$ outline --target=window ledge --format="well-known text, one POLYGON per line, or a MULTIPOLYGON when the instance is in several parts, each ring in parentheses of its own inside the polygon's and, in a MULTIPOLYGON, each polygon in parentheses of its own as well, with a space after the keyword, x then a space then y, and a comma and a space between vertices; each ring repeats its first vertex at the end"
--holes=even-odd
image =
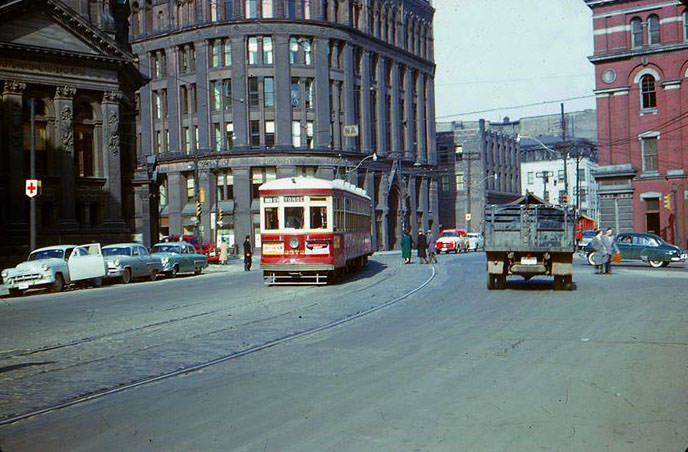
POLYGON ((645 109, 641 109, 640 114, 642 116, 650 114, 655 115, 657 115, 658 111, 658 109, 656 108, 649 108, 645 109))

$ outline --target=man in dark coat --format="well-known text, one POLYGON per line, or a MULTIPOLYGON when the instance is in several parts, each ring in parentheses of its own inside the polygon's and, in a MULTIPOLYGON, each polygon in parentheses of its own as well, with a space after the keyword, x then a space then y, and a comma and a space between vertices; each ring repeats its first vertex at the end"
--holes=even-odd
POLYGON ((252 259, 252 248, 249 234, 247 235, 243 244, 244 252, 244 271, 251 271, 252 259))
POLYGON ((422 229, 419 229, 417 239, 417 251, 419 259, 421 264, 423 263, 427 263, 427 242, 426 237, 422 229))

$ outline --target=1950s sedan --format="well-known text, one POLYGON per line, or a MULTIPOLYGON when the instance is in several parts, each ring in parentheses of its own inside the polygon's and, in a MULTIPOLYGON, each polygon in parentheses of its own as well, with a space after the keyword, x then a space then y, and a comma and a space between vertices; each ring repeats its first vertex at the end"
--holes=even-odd
POLYGON ((100 246, 98 243, 79 246, 73 245, 59 245, 37 249, 30 253, 27 259, 13 268, 4 269, 0 274, 4 285, 13 296, 21 295, 25 290, 39 288, 47 288, 55 292, 61 292, 66 285, 84 282, 90 282, 97 286, 100 285, 105 274, 105 265, 100 246))
POLYGON ((194 247, 188 243, 184 242, 168 242, 166 243, 159 243, 153 246, 151 255, 156 258, 159 258, 162 264, 162 271, 173 278, 179 273, 190 273, 199 274, 209 265, 206 256, 197 253, 194 247))
POLYGON ((136 278, 148 278, 153 282, 157 277, 157 275, 163 272, 163 266, 160 258, 152 256, 149 252, 143 245, 136 243, 121 243, 119 244, 114 244, 103 247, 103 253, 107 266, 108 271, 106 276, 109 278, 118 278, 122 283, 127 284, 136 278))
MULTIPOLYGON (((678 246, 665 242, 662 238, 654 234, 648 233, 619 233, 616 237, 616 242, 620 251, 622 261, 641 261, 647 263, 654 268, 665 267, 672 263, 684 263, 688 258, 685 250, 681 250, 678 246)), ((585 248, 589 264, 594 266, 594 251, 590 243, 585 248)))

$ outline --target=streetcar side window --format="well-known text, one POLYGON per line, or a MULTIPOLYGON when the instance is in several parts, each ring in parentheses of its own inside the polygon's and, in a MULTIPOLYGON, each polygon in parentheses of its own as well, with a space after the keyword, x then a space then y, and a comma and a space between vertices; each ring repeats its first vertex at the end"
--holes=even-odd
POLYGON ((272 230, 279 229, 278 218, 278 207, 266 207, 264 216, 265 226, 265 230, 272 230))
POLYGON ((327 207, 311 206, 310 209, 310 229, 327 229, 327 207))
POLYGON ((304 207, 285 207, 284 210, 286 222, 286 228, 303 229, 304 225, 304 207))

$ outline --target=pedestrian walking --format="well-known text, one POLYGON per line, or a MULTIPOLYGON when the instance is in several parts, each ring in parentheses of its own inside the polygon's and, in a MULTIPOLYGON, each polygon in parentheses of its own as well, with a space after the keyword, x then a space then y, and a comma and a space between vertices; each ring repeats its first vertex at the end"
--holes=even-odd
POLYGON ((417 239, 417 254, 419 258, 421 264, 424 263, 428 263, 427 258, 427 244, 426 237, 422 229, 419 229, 417 239))
POLYGON ((428 230, 426 236, 427 245, 428 249, 428 260, 431 264, 433 262, 438 263, 436 255, 436 241, 434 236, 431 230, 428 230))
POLYGON ((603 266, 606 261, 606 249, 602 239, 602 230, 597 230, 594 238, 590 243, 594 251, 592 258, 595 269, 595 274, 602 274, 603 266))
POLYGON ((401 245, 402 257, 405 264, 411 263, 411 254, 412 240, 408 230, 404 230, 403 234, 401 238, 401 245))
POLYGON ((249 234, 248 236, 247 234, 245 240, 243 244, 244 252, 244 271, 251 271, 252 259, 252 248, 249 234))
POLYGON ((616 237, 613 233, 613 230, 610 226, 606 231, 602 238, 603 243, 606 249, 606 260, 604 264, 603 270, 605 274, 612 274, 611 266, 614 254, 619 253, 620 250, 616 242, 616 237))
POLYGON ((228 257, 228 253, 227 244, 224 239, 221 240, 220 249, 220 255, 219 260, 221 265, 226 265, 227 263, 228 257))

